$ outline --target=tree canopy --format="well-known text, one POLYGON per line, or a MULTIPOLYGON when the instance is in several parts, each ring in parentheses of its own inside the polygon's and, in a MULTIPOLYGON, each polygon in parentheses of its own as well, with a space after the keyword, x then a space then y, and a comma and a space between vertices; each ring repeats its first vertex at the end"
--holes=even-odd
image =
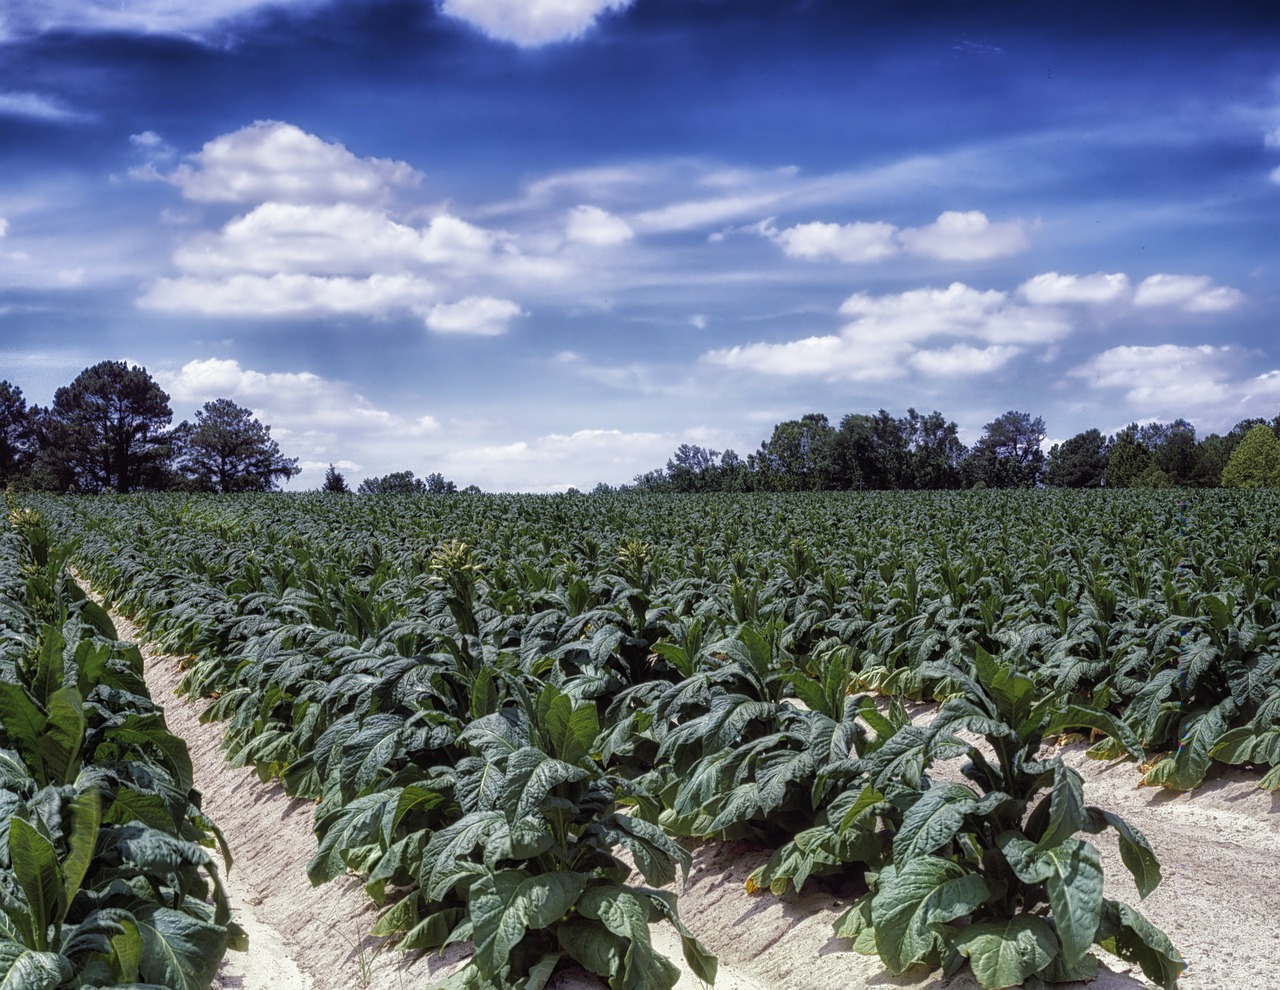
POLYGON ((278 487, 278 479, 287 480, 299 473, 297 458, 282 458, 277 442, 270 435, 270 427, 260 423, 249 410, 226 398, 219 398, 205 404, 196 414, 194 425, 184 421, 175 431, 178 470, 202 489, 223 493, 273 490, 278 487))
POLYGON ((41 455, 60 487, 88 492, 114 491, 124 493, 143 488, 169 487, 164 477, 172 450, 168 428, 172 415, 168 396, 143 368, 120 361, 104 361, 83 371, 71 384, 56 390, 53 404, 41 421, 41 455))
POLYGON ((1233 452, 1222 474, 1223 487, 1250 488, 1280 486, 1280 441, 1268 425, 1258 424, 1248 432, 1233 452))

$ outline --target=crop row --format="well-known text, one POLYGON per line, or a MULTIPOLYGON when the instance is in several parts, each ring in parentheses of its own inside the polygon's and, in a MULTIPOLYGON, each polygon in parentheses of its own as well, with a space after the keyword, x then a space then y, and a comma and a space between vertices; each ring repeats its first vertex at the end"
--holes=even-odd
POLYGON ((185 744, 166 730, 162 712, 152 703, 142 678, 142 659, 136 647, 118 642, 109 618, 66 573, 66 553, 53 545, 36 512, 17 510, 0 533, 0 985, 21 990, 123 986, 207 990, 227 948, 244 948, 245 935, 234 923, 209 848, 220 843, 227 868, 231 860, 216 826, 202 815, 185 744))
MULTIPOLYGON (((354 868, 384 909, 375 931, 422 950, 470 938, 478 951, 455 986, 541 986, 556 968, 573 960, 621 987, 675 981, 651 951, 646 923, 676 918, 674 900, 659 889, 688 858, 672 837, 753 837, 777 849, 750 885, 776 891, 836 872, 861 882, 837 932, 897 972, 915 963, 972 970, 987 987, 1086 978, 1097 968, 1091 945, 1136 961, 1157 984, 1171 986, 1183 964, 1168 940, 1126 905, 1104 898, 1098 852, 1079 835, 1116 828, 1124 861, 1144 897, 1160 879, 1155 856, 1140 832, 1085 800, 1079 775, 1040 749, 1044 736, 1082 727, 1107 734, 1098 754, 1156 755, 1147 781, 1193 787, 1217 757, 1255 762, 1274 725, 1276 513, 1248 494, 1208 493, 1191 502, 1146 494, 991 493, 973 496, 377 499, 331 497, 43 499, 40 511, 82 541, 77 559, 93 582, 168 649, 193 656, 185 688, 213 700, 205 716, 226 719, 229 757, 318 801, 314 882, 354 868), (939 699, 943 707, 930 726, 913 726, 890 696, 939 699), (652 887, 628 887, 618 849, 627 849, 652 887), (960 759, 966 783, 935 781, 930 770, 960 759)), ((686 961, 707 976, 712 963, 685 932, 686 961)))

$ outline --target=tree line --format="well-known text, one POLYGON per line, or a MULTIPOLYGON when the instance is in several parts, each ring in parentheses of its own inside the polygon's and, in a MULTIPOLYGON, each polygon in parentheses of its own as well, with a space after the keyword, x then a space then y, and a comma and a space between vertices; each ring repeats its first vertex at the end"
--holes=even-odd
POLYGON ((813 413, 777 424, 758 449, 744 459, 731 449, 722 452, 682 443, 664 467, 636 476, 631 487, 645 490, 678 492, 723 491, 898 490, 1059 487, 1280 487, 1280 415, 1269 421, 1258 418, 1243 419, 1226 434, 1210 434, 1198 440, 1194 426, 1182 418, 1166 423, 1131 424, 1109 437, 1094 427, 1043 450, 1045 427, 1043 418, 1012 409, 986 424, 982 435, 970 448, 959 439, 957 424, 936 411, 921 416, 914 408, 897 418, 881 408, 876 414, 848 414, 834 427, 825 414, 813 413))
POLYGON ((249 410, 224 397, 205 403, 193 420, 173 425, 169 396, 144 369, 121 361, 104 361, 82 371, 69 385, 57 389, 50 407, 28 406, 20 388, 0 380, 0 486, 67 492, 101 493, 146 490, 180 490, 221 492, 267 491, 299 473, 297 458, 284 458, 270 432, 249 410))

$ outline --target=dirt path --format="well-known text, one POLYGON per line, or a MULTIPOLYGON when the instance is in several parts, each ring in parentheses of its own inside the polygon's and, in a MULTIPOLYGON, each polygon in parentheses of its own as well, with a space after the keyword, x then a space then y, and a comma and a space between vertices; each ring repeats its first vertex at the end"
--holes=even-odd
MULTIPOLYGON (((173 693, 181 675, 177 660, 143 647, 147 683, 171 730, 188 742, 205 809, 225 831, 236 861, 228 881, 240 922, 251 932, 250 952, 230 955, 215 986, 221 990, 431 990, 466 957, 462 949, 406 967, 399 953, 378 954, 378 941, 365 937, 376 911, 356 880, 342 880, 313 889, 304 870, 314 851, 311 802, 291 799, 276 785, 262 785, 253 770, 228 768, 219 749, 220 728, 198 723, 199 708, 173 693)), ((1280 800, 1257 789, 1255 777, 1231 770, 1188 796, 1176 797, 1136 787, 1137 773, 1130 764, 1103 765, 1083 758, 1082 747, 1072 747, 1064 755, 1086 778, 1086 800, 1125 817, 1147 835, 1164 865, 1164 883, 1141 903, 1111 839, 1100 835, 1108 895, 1131 903, 1167 932, 1191 965, 1180 984, 1183 990, 1269 990, 1280 985, 1280 800)), ((918 990, 975 990, 977 984, 965 974, 953 980, 886 973, 877 959, 854 955, 830 933, 842 907, 832 894, 808 888, 802 896, 747 896, 744 879, 761 862, 762 851, 742 844, 707 844, 696 852, 691 880, 679 899, 682 918, 721 960, 720 990, 829 990, 866 987, 912 987, 918 990)), ((1102 955, 1108 967, 1091 990, 1136 990, 1149 985, 1119 960, 1102 955)), ((680 964, 679 941, 667 925, 654 932, 656 947, 680 964)), ((562 976, 552 983, 553 990, 601 990, 601 984, 580 976, 562 976)), ((120 636, 142 642, 138 628, 115 615, 120 636)), ((700 982, 686 973, 679 990, 697 990, 700 982)))

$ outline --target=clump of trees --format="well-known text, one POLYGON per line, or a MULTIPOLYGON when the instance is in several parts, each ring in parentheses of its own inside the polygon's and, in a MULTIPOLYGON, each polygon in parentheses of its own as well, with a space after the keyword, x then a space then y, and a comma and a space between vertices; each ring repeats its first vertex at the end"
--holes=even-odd
POLYGON ((936 411, 923 416, 913 409, 897 419, 883 409, 874 414, 848 414, 834 427, 825 414, 813 413, 777 424, 758 450, 743 459, 731 450, 720 452, 682 443, 664 467, 635 477, 633 488, 679 492, 718 491, 893 490, 1059 487, 1196 487, 1280 485, 1280 420, 1244 419, 1225 435, 1211 434, 1198 441, 1194 427, 1183 418, 1166 423, 1131 424, 1109 437, 1093 427, 1043 451, 1045 428, 1043 418, 1011 409, 989 423, 971 449, 959 439, 957 424, 936 411))
POLYGON ((453 494, 458 491, 456 484, 437 472, 430 473, 425 479, 416 478, 411 470, 393 472, 384 476, 364 479, 357 488, 358 494, 381 495, 432 495, 453 494))
POLYGON ((268 491, 300 472, 295 458, 284 458, 270 432, 250 411, 223 397, 205 404, 191 421, 172 426, 170 398, 143 368, 120 361, 104 361, 82 371, 72 383, 57 390, 50 407, 28 406, 20 389, 6 381, 0 383, 0 484, 61 491, 126 493, 144 489, 175 489, 218 492, 268 491))

